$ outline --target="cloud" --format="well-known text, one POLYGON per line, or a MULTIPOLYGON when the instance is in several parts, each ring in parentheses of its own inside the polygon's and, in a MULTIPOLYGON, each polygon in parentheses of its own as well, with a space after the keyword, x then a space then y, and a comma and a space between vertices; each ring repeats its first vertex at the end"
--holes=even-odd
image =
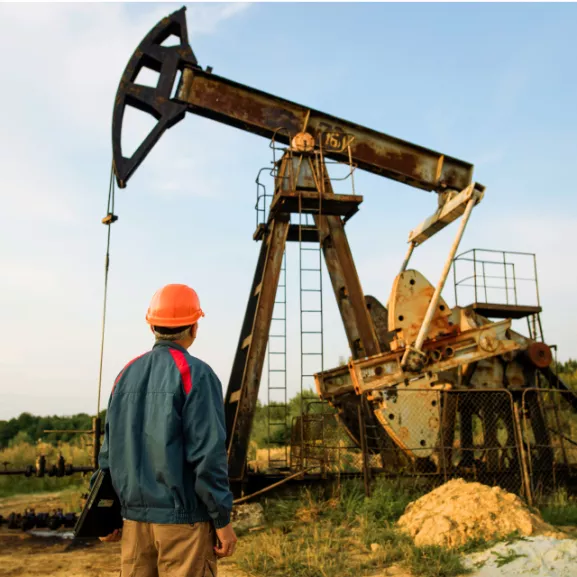
MULTIPOLYGON (((34 164, 42 166, 42 153, 54 148, 57 142, 61 153, 68 148, 74 150, 77 157, 83 148, 87 155, 97 152, 110 156, 110 131, 113 101, 120 77, 132 53, 149 29, 159 20, 180 5, 155 4, 143 12, 129 12, 125 4, 86 4, 38 5, 32 11, 29 6, 4 4, 0 5, 0 49, 3 54, 14 54, 3 64, 3 75, 15 89, 2 92, 3 108, 12 112, 4 119, 3 140, 10 143, 15 136, 30 153, 27 160, 34 159, 34 164), (22 32, 25 28, 27 41, 22 43, 22 32)), ((235 4, 195 4, 188 6, 187 16, 191 44, 196 35, 214 32, 219 24, 247 9, 249 3, 235 4)), ((173 137, 160 144, 167 149, 163 156, 163 173, 174 167, 173 158, 178 163, 180 142, 173 137)), ((68 165, 60 153, 61 165, 68 165)))
MULTIPOLYGON (((94 410, 99 351, 103 258, 106 230, 99 222, 104 213, 111 155, 110 129, 114 97, 123 69, 140 41, 156 22, 181 5, 153 4, 108 4, 40 4, 33 6, 0 3, 0 51, 8 56, 3 63, 2 119, 0 145, 0 196, 4 217, 0 233, 0 251, 3 271, 0 286, 1 301, 7 305, 0 342, 0 419, 25 411, 58 413, 94 410), (34 342, 30 342, 30 328, 34 327, 34 342), (30 403, 31 395, 39 402, 30 403)), ((159 280, 147 278, 147 260, 155 258, 134 244, 141 238, 151 243, 149 231, 141 230, 135 217, 152 208, 149 195, 213 195, 222 185, 212 151, 217 147, 218 130, 201 139, 178 126, 167 133, 133 179, 131 188, 116 198, 123 226, 113 230, 113 241, 118 243, 113 254, 103 399, 116 372, 130 354, 149 344, 149 336, 141 327, 141 303, 159 280), (117 283, 124 279, 122 268, 134 267, 133 285, 125 291, 117 283), (130 215, 121 212, 130 201, 130 215)), ((248 4, 216 4, 190 4, 186 10, 191 45, 197 36, 215 33, 221 24, 247 10, 248 4)), ((226 142, 234 147, 234 135, 226 142)), ((162 207, 166 214, 175 207, 162 207)), ((225 142, 221 149, 230 152, 225 142)))
MULTIPOLYGON (((151 27, 179 4, 0 4, 0 49, 7 57, 3 65, 2 119, 0 145, 0 197, 5 213, 0 233, 3 272, 0 287, 2 302, 7 303, 0 340, 0 418, 25 411, 58 413, 94 410, 99 357, 103 260, 106 230, 102 225, 110 165, 110 125, 117 84, 131 53, 151 27), (34 327, 34 342, 30 343, 30 327, 34 327)), ((208 311, 194 352, 213 366, 225 386, 239 333, 259 247, 250 239, 254 228, 254 178, 259 167, 271 161, 268 143, 259 137, 189 114, 186 120, 167 132, 116 199, 120 223, 114 227, 103 392, 104 400, 121 365, 150 346, 150 335, 142 317, 151 294, 166 280, 195 284, 208 311)), ((503 135, 479 142, 479 127, 467 132, 468 142, 489 153, 465 155, 476 164, 495 164, 503 172, 486 182, 488 194, 467 228, 462 248, 483 247, 537 251, 546 338, 560 345, 561 358, 577 354, 571 331, 577 321, 570 307, 576 283, 571 246, 563 236, 577 225, 568 215, 561 221, 541 209, 552 201, 543 199, 542 187, 529 187, 539 174, 513 171, 511 154, 501 163, 503 135), (527 202, 526 212, 516 205, 527 202)), ((385 303, 406 249, 407 232, 436 209, 436 197, 361 171, 354 179, 359 193, 367 196, 360 215, 346 224, 364 290, 385 303)), ((218 53, 223 25, 247 12, 247 4, 191 4, 186 12, 191 44, 195 51, 203 35, 219 33, 218 38, 202 38, 208 55, 218 53)), ((435 284, 456 229, 452 226, 416 251, 412 264, 435 284)), ((329 282, 326 278, 325 366, 347 353, 346 340, 329 282)), ((428 118, 437 142, 457 139, 464 112, 438 104, 428 118)), ((300 87, 314 86, 322 99, 330 72, 321 78, 314 64, 302 70, 300 87)), ((559 152, 555 153, 556 166, 539 162, 547 185, 556 186, 550 175, 559 173, 559 152)), ((298 296, 294 292, 289 334, 298 335, 298 296)), ((290 357, 298 383, 298 338, 289 339, 290 357)), ((254 69, 255 86, 262 86, 267 73, 254 69)), ((295 261, 288 273, 289 283, 298 283, 295 261)), ((555 139, 569 159, 571 142, 555 139)), ((276 70, 278 86, 290 76, 276 70)), ((552 137, 548 129, 538 138, 541 143, 552 137)), ((522 162, 536 162, 529 149, 522 162)), ((261 49, 258 37, 250 49, 261 49)), ((137 122, 134 134, 146 126, 137 122)))

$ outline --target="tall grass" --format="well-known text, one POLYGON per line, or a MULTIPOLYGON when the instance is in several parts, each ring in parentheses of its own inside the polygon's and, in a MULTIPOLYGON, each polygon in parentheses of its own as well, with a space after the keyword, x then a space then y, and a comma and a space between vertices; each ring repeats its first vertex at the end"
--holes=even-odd
MULTIPOLYGON (((81 438, 72 443, 61 442, 56 445, 42 442, 32 443, 15 439, 8 447, 0 451, 0 465, 3 469, 5 463, 8 463, 8 469, 23 469, 29 465, 34 465, 38 456, 43 454, 46 458, 47 468, 55 464, 61 453, 67 464, 72 464, 76 466, 89 466, 91 462, 91 452, 84 439, 81 438)), ((22 475, 0 475, 0 498, 7 497, 17 494, 33 493, 47 491, 59 491, 68 488, 77 488, 87 484, 87 475, 75 474, 70 476, 60 477, 26 477, 22 475)))
POLYGON ((546 504, 540 507, 541 513, 545 521, 553 525, 562 526, 572 525, 577 527, 577 501, 574 496, 569 496, 566 489, 560 489, 555 492, 551 500, 546 504))
POLYGON ((408 489, 397 483, 381 480, 375 483, 370 499, 365 497, 361 481, 353 480, 332 487, 315 489, 303 489, 296 495, 264 500, 267 531, 246 535, 240 542, 236 562, 246 572, 254 575, 304 577, 360 577, 396 563, 406 566, 418 577, 451 577, 467 573, 457 551, 447 551, 438 547, 416 548, 408 537, 395 529, 394 524, 409 503, 420 495, 418 491, 408 489))

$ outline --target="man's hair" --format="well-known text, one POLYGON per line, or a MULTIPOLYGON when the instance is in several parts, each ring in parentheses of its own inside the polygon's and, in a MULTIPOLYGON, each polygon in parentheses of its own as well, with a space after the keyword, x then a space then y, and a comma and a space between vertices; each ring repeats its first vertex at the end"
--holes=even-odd
POLYGON ((188 337, 191 330, 194 325, 189 325, 181 327, 166 327, 154 326, 153 329, 156 340, 176 341, 181 340, 188 337))

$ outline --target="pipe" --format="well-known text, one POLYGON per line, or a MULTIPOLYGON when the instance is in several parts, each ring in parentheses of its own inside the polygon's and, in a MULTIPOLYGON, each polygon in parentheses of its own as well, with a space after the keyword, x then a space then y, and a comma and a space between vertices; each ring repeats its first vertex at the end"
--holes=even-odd
POLYGON ((416 246, 414 242, 411 242, 400 270, 400 273, 403 273, 406 269, 415 247, 416 246))
POLYGON ((451 248, 439 281, 428 308, 424 319, 413 347, 407 347, 404 355, 401 364, 405 365, 412 351, 420 353, 438 304, 441 293, 443 289, 457 250, 469 219, 473 208, 478 200, 477 194, 473 193, 467 205, 460 223, 456 237, 451 248))
POLYGON ((240 498, 233 501, 233 505, 237 505, 245 502, 255 497, 281 485, 289 481, 302 475, 317 467, 309 467, 300 471, 266 487, 249 495, 240 498))
POLYGON ((477 201, 477 196, 473 195, 469 201, 466 208, 457 233, 456 238, 451 248, 440 279, 430 303, 422 325, 415 343, 415 349, 420 351, 427 334, 439 301, 440 296, 443 289, 455 255, 465 230, 473 208, 477 201))
POLYGON ((5 475, 23 475, 27 477, 37 476, 38 477, 63 477, 78 473, 92 473, 94 470, 92 466, 86 466, 76 467, 69 465, 58 465, 58 463, 47 468, 46 463, 43 470, 35 465, 29 465, 22 469, 0 469, 0 476, 5 475))

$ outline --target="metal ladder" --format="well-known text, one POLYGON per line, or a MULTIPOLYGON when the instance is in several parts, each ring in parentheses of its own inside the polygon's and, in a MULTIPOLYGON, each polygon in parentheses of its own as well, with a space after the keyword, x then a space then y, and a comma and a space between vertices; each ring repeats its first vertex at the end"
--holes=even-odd
MULTIPOLYGON (((286 271, 286 250, 284 251, 279 280, 275 297, 267 345, 266 361, 267 365, 267 400, 266 411, 267 433, 267 460, 269 469, 284 469, 288 467, 288 443, 287 438, 289 434, 288 412, 287 371, 287 294, 286 271), (278 449, 272 454, 276 442, 284 451, 284 455, 280 457, 278 449)), ((260 170, 256 178, 257 190, 256 210, 257 226, 266 227, 270 205, 273 195, 267 193, 266 187, 261 181, 261 175, 265 170, 273 179, 276 175, 275 168, 264 167, 260 170)))
POLYGON ((314 374, 323 370, 324 366, 322 275, 322 266, 323 254, 320 240, 321 236, 318 224, 322 211, 322 186, 319 186, 319 206, 316 220, 311 214, 303 214, 299 201, 298 224, 299 267, 300 341, 301 361, 300 365, 301 371, 300 386, 301 400, 300 413, 303 414, 304 408, 303 392, 308 389, 314 389, 314 374), (314 247, 309 243, 303 242, 303 226, 309 231, 317 231, 319 241, 314 247))
POLYGON ((287 378, 287 352, 286 348, 287 320, 286 259, 286 249, 284 252, 280 276, 274 304, 272 321, 267 348, 267 421, 268 453, 268 464, 269 468, 283 469, 288 467, 288 436, 289 432, 288 413, 287 378), (278 438, 277 434, 281 437, 278 442, 284 453, 283 457, 271 455, 271 439, 278 438))
POLYGON ((529 335, 531 339, 537 341, 544 342, 543 332, 540 314, 536 313, 538 314, 533 314, 527 317, 528 328, 529 330, 529 335))

